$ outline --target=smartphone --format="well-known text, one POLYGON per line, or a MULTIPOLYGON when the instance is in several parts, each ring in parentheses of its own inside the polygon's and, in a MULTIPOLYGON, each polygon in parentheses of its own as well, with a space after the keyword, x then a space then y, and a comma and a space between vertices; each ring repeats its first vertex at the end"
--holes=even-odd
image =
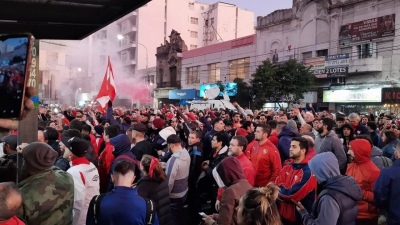
POLYGON ((0 35, 0 94, 1 98, 0 111, 0 118, 7 118, 16 119, 20 117, 22 112, 22 108, 24 103, 25 90, 28 78, 30 76, 31 54, 34 37, 30 34, 18 34, 14 35, 0 35))
POLYGON ((199 215, 203 217, 204 217, 208 216, 203 212, 199 212, 199 215))

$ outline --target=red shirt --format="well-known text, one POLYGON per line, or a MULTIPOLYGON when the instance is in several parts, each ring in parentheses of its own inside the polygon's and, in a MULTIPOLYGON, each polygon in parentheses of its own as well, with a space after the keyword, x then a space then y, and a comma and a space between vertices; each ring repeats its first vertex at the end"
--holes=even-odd
POLYGON ((269 141, 273 143, 277 148, 279 140, 277 134, 277 133, 278 132, 275 132, 271 133, 269 137, 269 141))
POLYGON ((107 190, 108 182, 109 178, 108 178, 112 163, 114 159, 114 155, 112 153, 114 149, 114 147, 109 143, 111 142, 106 142, 106 146, 104 150, 101 154, 99 158, 98 168, 100 179, 100 187, 101 191, 107 190))
POLYGON ((13 217, 6 221, 2 222, 0 222, 0 225, 25 225, 25 223, 15 216, 13 216, 13 217))
POLYGON ((270 182, 274 182, 278 176, 281 169, 282 169, 282 165, 280 157, 279 152, 276 146, 268 140, 264 144, 260 146, 258 142, 253 142, 248 146, 251 150, 251 161, 253 165, 255 173, 255 180, 254 187, 264 187, 270 182))

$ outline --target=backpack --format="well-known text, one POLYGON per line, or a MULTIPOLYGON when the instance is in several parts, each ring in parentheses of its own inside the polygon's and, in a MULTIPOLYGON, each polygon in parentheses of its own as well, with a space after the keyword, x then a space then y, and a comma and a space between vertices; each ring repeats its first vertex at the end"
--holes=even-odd
MULTIPOLYGON (((94 223, 95 224, 97 225, 100 212, 100 205, 103 198, 106 194, 101 194, 93 197, 89 205, 89 210, 93 211, 94 223)), ((150 199, 144 198, 144 199, 146 203, 146 213, 145 224, 150 225, 151 225, 154 223, 155 217, 155 207, 153 201, 150 199)))

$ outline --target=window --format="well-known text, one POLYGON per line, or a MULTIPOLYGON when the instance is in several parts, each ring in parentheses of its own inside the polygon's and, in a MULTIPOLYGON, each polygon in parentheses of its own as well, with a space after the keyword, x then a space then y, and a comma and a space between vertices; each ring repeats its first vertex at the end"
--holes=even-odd
POLYGON ((232 81, 236 78, 240 78, 244 79, 250 76, 250 58, 248 57, 249 58, 245 58, 233 60, 229 61, 230 79, 232 81))
POLYGON ((128 59, 128 52, 122 52, 121 55, 121 60, 122 62, 126 62, 128 59))
POLYGON ((193 67, 187 68, 187 84, 195 84, 200 82, 199 79, 200 66, 197 66, 193 67))
POLYGON ((366 44, 359 45, 357 46, 358 50, 358 55, 359 59, 367 58, 371 58, 372 56, 373 51, 371 42, 366 44))
POLYGON ((208 27, 208 20, 206 18, 205 22, 205 26, 208 27))
POLYGON ((190 36, 193 38, 197 38, 198 36, 198 32, 196 31, 190 31, 190 36))
POLYGON ((312 58, 312 52, 306 52, 302 53, 303 60, 310 58, 312 58))
POLYGON ((122 22, 121 25, 121 32, 123 33, 129 29, 129 24, 130 26, 129 20, 126 20, 122 22))
POLYGON ((214 18, 211 18, 210 21, 210 25, 213 25, 214 23, 214 18))
POLYGON ((221 80, 220 67, 220 63, 215 63, 213 64, 209 64, 208 67, 208 82, 210 83, 214 83, 221 80))
POLYGON ((198 24, 198 18, 193 17, 189 18, 191 19, 191 24, 198 24))
POLYGON ((326 56, 328 56, 328 49, 323 49, 325 50, 318 50, 317 53, 317 57, 326 56))
POLYGON ((204 10, 204 6, 201 6, 200 9, 203 10, 204 10))
POLYGON ((196 49, 197 47, 197 45, 195 45, 191 44, 190 47, 191 51, 192 49, 196 49))

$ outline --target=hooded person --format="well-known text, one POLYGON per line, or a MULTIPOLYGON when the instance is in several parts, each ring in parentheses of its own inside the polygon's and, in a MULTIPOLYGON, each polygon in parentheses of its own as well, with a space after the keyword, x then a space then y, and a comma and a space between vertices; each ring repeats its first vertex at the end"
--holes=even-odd
POLYGON ((355 133, 353 127, 349 124, 343 124, 341 128, 340 129, 340 134, 339 136, 345 150, 347 152, 349 148, 349 143, 354 140, 355 140, 355 133))
MULTIPOLYGON (((115 158, 111 164, 110 175, 113 173, 114 169, 118 162, 123 161, 128 161, 134 164, 135 166, 135 179, 134 183, 136 183, 140 178, 140 161, 138 161, 134 155, 131 150, 131 142, 129 138, 126 134, 120 134, 110 139, 110 144, 115 147, 113 152, 112 152, 115 158)), ((108 192, 112 190, 114 187, 113 183, 110 178, 108 188, 108 192)))
POLYGON ((316 177, 319 185, 317 189, 318 193, 318 197, 313 206, 312 212, 308 213, 300 203, 298 203, 301 207, 297 207, 302 217, 302 221, 304 225, 318 224, 329 225, 355 225, 355 220, 358 213, 358 209, 357 202, 362 199, 362 193, 361 189, 353 177, 341 175, 338 164, 338 160, 332 152, 319 153, 309 161, 309 167, 316 177))
POLYGON ((160 161, 165 162, 167 162, 172 155, 172 153, 167 147, 167 140, 170 135, 176 134, 176 132, 174 128, 170 126, 163 129, 159 132, 160 139, 158 139, 158 142, 161 147, 158 147, 162 150, 157 149, 157 147, 153 147, 157 150, 158 150, 158 153, 161 157, 160 161))
POLYGON ((284 161, 290 158, 289 155, 290 144, 293 138, 297 136, 296 130, 294 129, 297 129, 296 122, 292 121, 294 120, 289 120, 287 126, 283 126, 282 129, 282 130, 278 135, 279 140, 278 143, 277 148, 278 148, 281 160, 282 165, 284 161))
POLYGON ((228 157, 223 159, 219 165, 212 171, 213 176, 217 183, 219 187, 225 189, 220 204, 220 208, 217 220, 216 221, 209 217, 204 218, 206 225, 223 224, 230 225, 237 224, 237 210, 239 203, 240 198, 249 190, 252 188, 246 178, 240 163, 236 157, 228 157))
POLYGON ((371 224, 378 224, 378 210, 374 203, 374 196, 373 189, 374 185, 380 174, 380 170, 372 161, 370 157, 372 146, 367 140, 360 139, 356 139, 349 143, 350 148, 349 153, 353 159, 349 165, 347 169, 346 175, 353 177, 361 188, 362 192, 362 199, 358 203, 358 208, 359 210, 356 222, 356 224, 365 224, 362 222, 368 222, 371 224))
POLYGON ((39 224, 43 225, 62 224, 72 224, 73 215, 74 193, 74 184, 72 176, 68 173, 56 167, 52 167, 57 159, 58 153, 47 144, 38 142, 34 142, 25 147, 22 154, 24 160, 22 170, 26 177, 18 185, 22 195, 23 204, 18 217, 25 220, 27 224, 39 224))

